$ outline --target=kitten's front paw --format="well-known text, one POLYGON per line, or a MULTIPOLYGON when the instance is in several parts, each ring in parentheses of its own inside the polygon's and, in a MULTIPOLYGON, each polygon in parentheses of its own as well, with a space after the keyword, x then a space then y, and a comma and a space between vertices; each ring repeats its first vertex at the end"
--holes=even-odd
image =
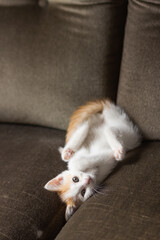
POLYGON ((124 159, 125 155, 125 151, 123 147, 121 146, 122 147, 118 147, 118 148, 114 150, 114 156, 117 161, 122 161, 124 159))
POLYGON ((66 149, 64 149, 62 153, 62 159, 67 162, 74 154, 75 153, 72 149, 68 148, 66 149))

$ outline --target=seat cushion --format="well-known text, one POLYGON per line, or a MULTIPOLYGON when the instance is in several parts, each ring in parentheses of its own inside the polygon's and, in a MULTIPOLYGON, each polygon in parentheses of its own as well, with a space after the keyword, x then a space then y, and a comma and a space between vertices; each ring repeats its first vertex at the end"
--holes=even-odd
POLYGON ((126 26, 121 69, 119 89, 118 94, 118 104, 124 108, 140 127, 145 138, 150 139, 160 139, 160 123, 159 125, 160 113, 159 95, 160 85, 160 72, 159 68, 160 64, 160 16, 160 0, 130 0, 129 2, 127 22, 126 26))
POLYGON ((92 1, 84 0, 65 0, 61 1, 50 0, 44 9, 33 5, 4 7, 0 5, 0 93, 0 121, 7 122, 26 123, 66 129, 71 114, 78 106, 84 104, 86 101, 107 96, 115 100, 118 82, 123 36, 127 5, 126 0, 115 0, 117 1, 105 0, 101 1, 97 0, 92 1))
POLYGON ((5 240, 10 239, 15 240, 19 239, 28 240, 35 240, 44 231, 48 234, 55 236, 62 227, 64 223, 64 207, 55 193, 49 192, 44 189, 46 182, 57 175, 59 173, 65 168, 65 164, 60 160, 60 156, 57 150, 58 147, 63 145, 65 133, 63 131, 29 126, 24 126, 0 124, 0 239, 5 240), (48 229, 52 224, 52 229, 48 230, 48 229))
POLYGON ((148 240, 155 240, 160 239, 159 222, 160 224, 160 206, 159 202, 160 198, 160 193, 159 189, 160 183, 160 161, 159 163, 160 155, 160 142, 146 142, 139 148, 127 154, 126 162, 122 162, 108 178, 104 183, 104 187, 101 193, 97 194, 84 203, 70 219, 56 238, 56 240, 75 240, 73 239, 85 240, 89 239, 96 240, 135 240, 139 239, 148 240))

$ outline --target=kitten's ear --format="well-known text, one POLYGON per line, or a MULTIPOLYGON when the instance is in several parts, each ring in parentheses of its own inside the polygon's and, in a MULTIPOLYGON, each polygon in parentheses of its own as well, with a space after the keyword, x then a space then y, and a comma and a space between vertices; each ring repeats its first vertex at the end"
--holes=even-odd
POLYGON ((68 204, 66 208, 65 217, 65 218, 67 222, 72 215, 73 215, 76 210, 76 207, 74 205, 70 205, 68 204))
POLYGON ((48 182, 47 183, 44 187, 46 190, 53 191, 58 191, 63 182, 63 177, 61 174, 59 175, 55 178, 54 178, 48 182))

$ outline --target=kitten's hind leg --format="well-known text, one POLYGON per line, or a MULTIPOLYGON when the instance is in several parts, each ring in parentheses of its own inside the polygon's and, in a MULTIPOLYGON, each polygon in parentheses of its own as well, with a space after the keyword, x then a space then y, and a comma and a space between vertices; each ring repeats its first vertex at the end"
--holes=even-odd
POLYGON ((62 159, 62 160, 67 161, 71 158, 74 154, 82 145, 86 138, 88 134, 89 128, 89 123, 90 122, 86 121, 77 128, 67 143, 62 151, 61 155, 62 159))
POLYGON ((108 143, 113 151, 114 152, 114 156, 117 161, 120 161, 124 159, 125 155, 125 149, 122 142, 120 140, 120 131, 119 133, 118 129, 112 128, 107 127, 105 132, 108 143))

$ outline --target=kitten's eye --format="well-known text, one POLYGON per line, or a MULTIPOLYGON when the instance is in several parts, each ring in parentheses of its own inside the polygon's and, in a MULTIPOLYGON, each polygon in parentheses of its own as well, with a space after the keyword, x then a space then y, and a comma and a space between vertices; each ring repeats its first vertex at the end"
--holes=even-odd
POLYGON ((84 188, 81 192, 82 197, 84 197, 86 190, 84 188))
POLYGON ((73 182, 75 182, 75 183, 79 182, 79 178, 75 176, 75 177, 72 178, 73 182))

